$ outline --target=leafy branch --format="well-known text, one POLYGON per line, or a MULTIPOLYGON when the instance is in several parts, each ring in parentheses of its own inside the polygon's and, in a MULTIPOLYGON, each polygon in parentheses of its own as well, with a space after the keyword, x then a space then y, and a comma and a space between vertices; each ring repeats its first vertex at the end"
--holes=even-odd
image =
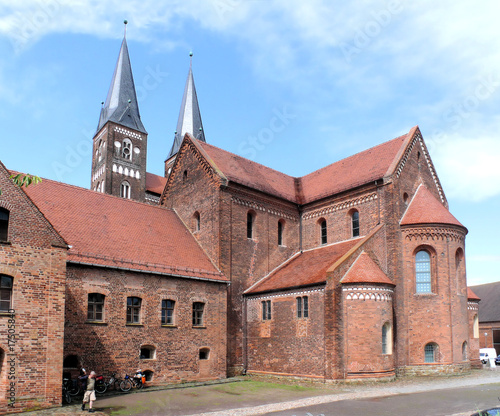
MULTIPOLYGON (((10 177, 17 186, 22 187, 27 187, 32 184, 36 184, 41 182, 43 180, 39 177, 34 175, 18 173, 20 174, 12 175, 10 177)), ((0 188, 0 196, 2 192, 0 188)))

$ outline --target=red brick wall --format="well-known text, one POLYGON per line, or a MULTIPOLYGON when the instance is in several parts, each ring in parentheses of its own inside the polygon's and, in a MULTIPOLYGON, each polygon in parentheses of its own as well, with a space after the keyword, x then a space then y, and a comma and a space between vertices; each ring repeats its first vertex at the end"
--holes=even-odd
POLYGON ((0 413, 11 412, 18 412, 24 409, 56 406, 61 403, 62 359, 64 328, 64 322, 66 251, 63 241, 54 231, 28 199, 22 190, 14 186, 3 166, 0 166, 0 206, 10 211, 8 242, 0 242, 0 273, 13 277, 12 307, 15 314, 0 314, 0 360, 0 413), (15 343, 8 344, 8 333, 15 334, 15 343), (12 407, 8 405, 10 397, 15 397, 15 402, 12 407))
POLYGON ((327 232, 328 244, 347 240, 352 238, 352 212, 356 209, 359 213, 360 236, 367 235, 379 222, 379 201, 377 193, 377 189, 373 186, 369 186, 366 190, 354 192, 338 197, 334 197, 321 203, 314 203, 304 207, 303 216, 303 242, 302 240, 303 249, 309 249, 321 245, 320 234, 320 226, 319 221, 324 218, 327 223, 327 232))
POLYGON ((270 296, 252 297, 247 299, 247 367, 249 372, 284 374, 324 378, 324 306, 324 292, 322 287, 316 289, 277 294, 270 296), (296 299, 298 297, 308 296, 309 302, 309 318, 298 318, 296 299), (271 320, 262 320, 262 300, 271 300, 272 308, 271 320))
POLYGON ((393 288, 389 286, 362 284, 354 285, 342 285, 342 297, 344 313, 343 322, 344 340, 345 338, 344 353, 347 364, 347 378, 394 376, 394 353, 392 344, 393 324, 393 309, 392 300, 393 288), (389 324, 387 353, 382 353, 382 327, 387 323, 389 324))
POLYGON ((174 382, 178 381, 223 378, 226 373, 226 284, 100 268, 69 264, 66 291, 66 327, 64 347, 64 356, 77 355, 85 369, 107 374, 116 373, 121 375, 134 373, 137 369, 154 371, 154 382, 174 382), (105 295, 105 312, 104 323, 99 324, 87 322, 87 302, 89 293, 100 293, 105 295), (126 304, 128 296, 139 296, 142 300, 141 325, 126 325, 126 304), (165 299, 175 300, 174 327, 161 326, 161 302, 165 299), (203 329, 192 326, 192 302, 205 302, 203 329), (139 359, 140 347, 147 345, 156 347, 156 359, 149 360, 139 359), (199 362, 199 352, 200 348, 210 348, 209 363, 199 362))
MULTIPOLYGON (((485 332, 479 323, 478 326, 478 333, 474 335, 474 322, 476 317, 478 317, 478 301, 469 301, 468 304, 469 330, 469 358, 473 367, 481 368, 481 364, 479 360, 479 349, 485 345, 480 345, 481 335, 485 332)), ((487 333, 492 334, 492 331, 486 331, 487 333)))

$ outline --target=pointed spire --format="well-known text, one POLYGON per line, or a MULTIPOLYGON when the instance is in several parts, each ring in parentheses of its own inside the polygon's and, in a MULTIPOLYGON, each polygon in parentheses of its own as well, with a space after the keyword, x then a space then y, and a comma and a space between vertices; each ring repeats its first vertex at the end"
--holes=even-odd
POLYGON ((190 65, 179 116, 173 144, 168 157, 169 159, 176 154, 179 149, 185 134, 190 133, 194 137, 204 142, 206 142, 197 97, 192 70, 192 59, 193 53, 190 51, 190 65))
MULTIPOLYGON (((109 91, 105 103, 101 110, 98 129, 99 131, 108 120, 144 133, 147 133, 141 121, 131 66, 126 39, 126 26, 124 36, 109 91)), ((128 22, 125 19, 124 24, 128 22)))

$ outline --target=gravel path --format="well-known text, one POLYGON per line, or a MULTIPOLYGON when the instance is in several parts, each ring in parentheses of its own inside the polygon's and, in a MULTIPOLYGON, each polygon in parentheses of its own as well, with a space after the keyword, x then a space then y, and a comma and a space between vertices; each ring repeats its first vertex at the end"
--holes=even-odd
MULTIPOLYGON (((392 382, 379 382, 325 385, 321 385, 325 393, 317 396, 295 400, 292 393, 289 401, 267 404, 256 401, 255 406, 239 408, 238 402, 234 401, 234 407, 228 409, 195 414, 185 413, 194 416, 243 416, 260 415, 271 412, 295 409, 301 407, 321 404, 343 400, 378 397, 421 392, 444 389, 448 389, 494 383, 500 383, 500 368, 476 370, 466 375, 457 376, 424 378, 420 377, 407 377, 398 379, 392 382)), ((84 415, 90 413, 81 411, 81 400, 75 405, 65 406, 61 408, 49 409, 41 411, 27 412, 22 414, 28 416, 49 416, 53 415, 62 416, 84 415)), ((181 391, 188 393, 197 387, 189 387, 179 390, 179 386, 171 386, 167 387, 156 387, 147 390, 152 391, 164 390, 165 396, 172 395, 179 395, 181 391)), ((98 411, 93 414, 99 416, 109 416, 109 412, 102 412, 98 411)), ((469 416, 470 412, 449 415, 452 416, 469 416)), ((95 408, 100 408, 97 401, 95 408)), ((138 394, 148 394, 144 392, 138 394)))

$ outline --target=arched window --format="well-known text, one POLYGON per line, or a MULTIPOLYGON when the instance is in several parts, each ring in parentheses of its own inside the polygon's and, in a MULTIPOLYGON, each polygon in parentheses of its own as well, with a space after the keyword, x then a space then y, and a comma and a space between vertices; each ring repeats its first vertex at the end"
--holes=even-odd
POLYGON ((0 275, 0 312, 8 312, 12 307, 12 298, 13 282, 13 278, 9 276, 5 275, 0 275))
POLYGON ((429 344, 425 345, 424 351, 425 357, 425 363, 431 363, 436 362, 437 354, 437 348, 438 348, 437 344, 433 343, 427 343, 429 344))
POLYGON ((63 364, 63 368, 78 368, 79 360, 79 359, 77 355, 69 355, 65 358, 64 359, 63 364))
POLYGON ((156 357, 156 349, 154 346, 148 345, 144 345, 146 346, 141 346, 140 351, 140 359, 155 359, 156 357))
POLYGON ((142 299, 138 297, 128 297, 127 300, 127 309, 126 320, 127 324, 136 324, 140 323, 140 313, 141 309, 142 299))
POLYGON ((391 323, 387 322, 383 325, 382 330, 382 354, 392 354, 392 328, 391 323))
POLYGON ((126 199, 130 199, 131 192, 130 191, 130 185, 127 181, 123 181, 121 184, 120 191, 120 195, 121 197, 126 199))
POLYGON ((358 237, 360 234, 359 213, 359 212, 354 210, 351 216, 352 220, 352 237, 358 237))
POLYGON ((462 345, 462 359, 463 361, 467 361, 468 357, 468 345, 466 341, 464 341, 462 345))
POLYGON ((153 379, 154 372, 150 370, 145 370, 143 374, 145 375, 147 383, 149 381, 150 381, 154 380, 153 379))
POLYGON ((251 211, 250 210, 247 214, 247 237, 248 239, 252 239, 254 235, 254 229, 255 213, 254 213, 251 211))
POLYGON ((88 308, 87 321, 103 321, 104 315, 104 303, 105 297, 103 294, 95 293, 90 293, 88 296, 88 308))
POLYGON ((473 319, 473 338, 479 338, 479 324, 478 315, 476 314, 473 319))
POLYGON ((130 140, 128 139, 124 139, 122 145, 122 157, 125 159, 131 160, 132 158, 132 144, 130 140))
POLYGON ((208 360, 210 355, 210 349, 208 348, 201 348, 199 351, 199 359, 202 360, 208 360))
POLYGON ((320 238, 321 244, 327 244, 328 239, 327 236, 327 223, 325 219, 321 219, 319 220, 320 230, 320 238))
POLYGON ((183 182, 186 182, 188 178, 188 171, 186 170, 184 170, 183 175, 183 182))
POLYGON ((9 217, 9 213, 8 209, 0 208, 0 241, 8 241, 8 235, 9 217))
POLYGON ((283 220, 279 220, 278 223, 278 245, 283 246, 284 244, 284 228, 285 224, 283 220))
POLYGON ((416 285, 416 293, 432 293, 431 280, 431 266, 430 255, 426 250, 422 250, 417 252, 415 256, 416 285))
POLYGON ((200 231, 201 227, 201 217, 199 212, 197 210, 193 215, 193 227, 195 232, 196 232, 200 231))

